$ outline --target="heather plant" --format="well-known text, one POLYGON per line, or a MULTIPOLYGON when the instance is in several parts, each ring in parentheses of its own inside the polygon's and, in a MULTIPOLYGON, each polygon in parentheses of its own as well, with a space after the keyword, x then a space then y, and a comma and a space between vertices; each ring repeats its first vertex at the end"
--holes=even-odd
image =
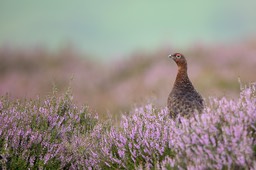
POLYGON ((169 118, 166 109, 160 110, 157 109, 150 104, 149 104, 144 107, 138 108, 135 109, 131 116, 124 116, 119 129, 113 128, 105 135, 101 146, 102 152, 103 157, 108 158, 104 160, 105 165, 103 169, 112 168, 114 167, 118 169, 123 168, 133 169, 137 166, 141 164, 150 164, 151 168, 156 162, 161 161, 167 156, 173 157, 175 155, 170 138, 172 135, 171 125, 175 126, 176 123, 169 118))
POLYGON ((219 99, 215 98, 209 98, 206 103, 206 106, 202 114, 196 114, 188 118, 178 117, 176 120, 170 119, 169 114, 166 108, 158 108, 151 104, 136 108, 122 118, 119 126, 115 126, 109 121, 101 122, 95 114, 92 114, 88 107, 79 108, 72 102, 72 95, 68 92, 60 98, 55 93, 42 100, 39 98, 35 100, 14 100, 7 96, 3 96, 0 101, 0 165, 1 169, 256 169, 256 84, 253 83, 247 86, 241 86, 240 98, 233 100, 224 97, 219 99))
POLYGON ((256 164, 255 159, 255 143, 256 103, 256 84, 252 84, 247 88, 242 88, 238 101, 228 100, 224 98, 218 100, 213 98, 209 100, 210 104, 207 107, 202 115, 197 115, 190 119, 181 119, 181 125, 176 133, 174 149, 178 151, 174 158, 166 158, 166 160, 162 162, 161 167, 171 167, 178 166, 182 168, 193 169, 205 169, 209 168, 214 169, 255 169, 256 164), (180 133, 183 135, 178 135, 180 133))
POLYGON ((120 128, 112 128, 104 137, 101 144, 101 153, 103 156, 102 163, 104 164, 103 169, 136 169, 228 169, 256 169, 256 146, 256 135, 255 131, 256 119, 256 84, 254 83, 249 86, 241 87, 240 99, 236 100, 229 100, 224 97, 220 99, 211 98, 202 115, 197 114, 188 119, 180 117, 176 121, 170 119, 166 109, 157 109, 150 104, 140 108, 136 108, 129 116, 125 116, 121 122, 120 128))
POLYGON ((8 96, 3 96, 0 101, 0 167, 6 169, 56 169, 69 168, 72 166, 76 165, 76 161, 70 146, 75 145, 75 136, 90 136, 98 122, 98 117, 89 113, 87 106, 80 109, 72 103, 72 96, 68 93, 61 97, 57 97, 55 93, 53 95, 48 97, 44 100, 39 99, 33 100, 13 100, 8 96))

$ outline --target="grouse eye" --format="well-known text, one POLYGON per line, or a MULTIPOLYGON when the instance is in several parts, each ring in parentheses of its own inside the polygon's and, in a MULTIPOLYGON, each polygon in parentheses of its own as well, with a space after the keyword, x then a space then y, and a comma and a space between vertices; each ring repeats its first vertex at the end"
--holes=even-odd
POLYGON ((178 54, 176 56, 178 59, 182 57, 180 56, 182 55, 178 54))

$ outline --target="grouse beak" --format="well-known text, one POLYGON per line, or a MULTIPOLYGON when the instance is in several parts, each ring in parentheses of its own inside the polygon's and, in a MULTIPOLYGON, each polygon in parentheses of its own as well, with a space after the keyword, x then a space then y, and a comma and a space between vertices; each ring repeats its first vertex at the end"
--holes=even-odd
POLYGON ((174 59, 174 56, 173 55, 169 55, 168 58, 170 58, 174 59))

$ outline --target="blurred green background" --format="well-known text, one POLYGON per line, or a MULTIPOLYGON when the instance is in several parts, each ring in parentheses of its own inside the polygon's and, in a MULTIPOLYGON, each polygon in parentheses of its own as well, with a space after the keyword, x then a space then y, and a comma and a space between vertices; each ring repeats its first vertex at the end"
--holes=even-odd
POLYGON ((243 83, 255 82, 256 62, 256 1, 250 0, 236 1, 232 0, 224 1, 217 0, 211 1, 200 0, 194 1, 177 0, 173 1, 125 1, 109 0, 101 1, 95 0, 91 1, 83 0, 79 1, 51 0, 38 1, 30 0, 0 0, 0 96, 8 93, 14 98, 34 98, 40 96, 49 95, 52 91, 53 86, 56 86, 61 94, 71 86, 75 101, 80 104, 87 104, 102 116, 113 115, 119 117, 120 113, 127 112, 134 106, 150 102, 160 106, 166 106, 166 101, 176 76, 177 67, 173 61, 167 58, 170 53, 181 52, 186 56, 189 64, 189 76, 195 87, 206 99, 210 96, 225 97, 237 99, 240 90, 238 80, 239 76, 243 83))
POLYGON ((91 58, 107 60, 125 56, 135 50, 154 50, 164 45, 172 45, 177 48, 184 48, 196 43, 205 43, 209 44, 223 42, 229 42, 238 41, 242 38, 247 38, 256 35, 256 1, 252 0, 235 1, 231 0, 217 0, 213 1, 197 0, 192 1, 178 0, 150 1, 146 0, 134 1, 124 1, 112 0, 100 1, 76 0, 72 1, 64 0, 46 0, 42 1, 24 0, 0 0, 0 44, 15 45, 19 47, 31 47, 41 45, 53 50, 59 49, 67 44, 72 45, 83 52, 91 54, 91 58))

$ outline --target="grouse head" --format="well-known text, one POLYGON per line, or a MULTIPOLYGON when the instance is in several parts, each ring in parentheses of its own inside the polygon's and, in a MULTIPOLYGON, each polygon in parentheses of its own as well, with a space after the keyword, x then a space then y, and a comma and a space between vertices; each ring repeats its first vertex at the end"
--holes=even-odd
POLYGON ((187 62, 184 56, 185 55, 183 55, 180 53, 175 53, 173 54, 168 56, 168 57, 173 59, 176 63, 180 70, 181 69, 187 69, 187 62))

